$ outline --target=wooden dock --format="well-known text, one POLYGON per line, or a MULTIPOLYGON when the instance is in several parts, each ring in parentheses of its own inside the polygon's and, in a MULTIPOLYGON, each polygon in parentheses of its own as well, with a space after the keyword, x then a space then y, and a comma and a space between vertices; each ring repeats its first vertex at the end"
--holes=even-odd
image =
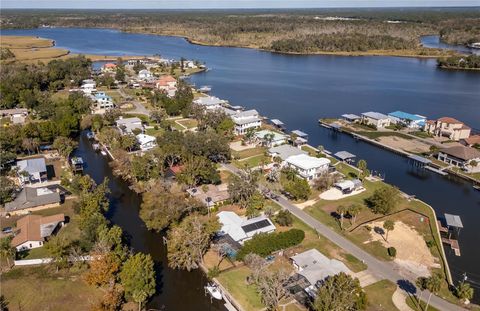
POLYGON ((442 237, 442 242, 446 244, 450 245, 451 248, 454 252, 456 256, 461 256, 460 248, 459 245, 458 240, 455 240, 442 237))

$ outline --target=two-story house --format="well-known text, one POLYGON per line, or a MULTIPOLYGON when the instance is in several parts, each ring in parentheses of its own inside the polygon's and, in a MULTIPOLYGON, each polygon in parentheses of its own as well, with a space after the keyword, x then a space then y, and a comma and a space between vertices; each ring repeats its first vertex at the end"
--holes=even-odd
POLYGON ((257 128, 261 126, 261 120, 259 115, 256 110, 252 109, 253 110, 241 111, 236 113, 230 116, 235 124, 234 130, 237 135, 242 135, 246 133, 248 129, 253 128, 257 128))
POLYGON ((471 128, 467 126, 462 122, 453 118, 449 117, 443 117, 436 120, 428 120, 425 124, 424 130, 436 136, 449 138, 451 140, 457 141, 468 138, 471 132, 471 128))
POLYGON ((308 155, 304 154, 289 156, 285 161, 287 166, 293 169, 297 172, 297 175, 309 181, 319 177, 324 172, 328 171, 331 161, 326 158, 320 158, 312 157, 308 155))

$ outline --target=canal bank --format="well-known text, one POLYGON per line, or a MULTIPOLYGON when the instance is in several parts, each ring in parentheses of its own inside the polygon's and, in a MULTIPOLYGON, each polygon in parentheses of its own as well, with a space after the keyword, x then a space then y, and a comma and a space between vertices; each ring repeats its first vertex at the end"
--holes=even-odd
POLYGON ((81 157, 86 162, 84 172, 92 177, 97 183, 101 183, 105 177, 109 179, 110 197, 110 207, 106 216, 112 223, 120 226, 123 230, 129 244, 134 251, 139 251, 150 254, 154 260, 157 276, 157 286, 156 293, 148 304, 148 308, 160 310, 177 310, 181 311, 202 310, 220 311, 225 309, 220 301, 211 301, 205 294, 204 289, 207 279, 203 271, 195 270, 190 272, 170 269, 167 264, 166 249, 162 242, 163 234, 153 232, 148 230, 139 216, 139 208, 142 198, 130 189, 128 183, 114 175, 109 165, 109 160, 93 149, 90 142, 84 134, 79 137, 79 144, 74 154, 81 157))

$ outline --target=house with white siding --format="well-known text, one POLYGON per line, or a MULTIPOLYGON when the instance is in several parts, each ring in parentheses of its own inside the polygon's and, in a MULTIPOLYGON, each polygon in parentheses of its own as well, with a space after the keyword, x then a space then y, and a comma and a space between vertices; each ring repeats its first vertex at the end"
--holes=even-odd
POLYGON ((298 176, 307 180, 307 181, 311 181, 319 177, 324 172, 328 171, 331 161, 326 158, 320 158, 312 157, 308 155, 304 154, 289 156, 285 161, 287 166, 295 170, 298 176))

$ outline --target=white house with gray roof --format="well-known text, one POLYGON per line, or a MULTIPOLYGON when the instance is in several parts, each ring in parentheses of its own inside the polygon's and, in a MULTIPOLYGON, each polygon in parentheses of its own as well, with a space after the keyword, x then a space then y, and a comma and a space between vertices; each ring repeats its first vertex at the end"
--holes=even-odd
POLYGON ((375 126, 377 128, 383 128, 389 126, 391 123, 391 119, 386 115, 381 113, 375 112, 366 112, 361 114, 362 122, 366 124, 375 126))
POLYGON ((204 96, 196 99, 193 102, 207 110, 213 110, 220 109, 223 105, 227 103, 227 101, 213 96, 204 96))
POLYGON ((300 148, 292 146, 293 145, 283 144, 285 145, 276 146, 268 149, 268 152, 270 156, 274 158, 278 157, 283 161, 292 156, 297 155, 303 154, 305 155, 309 154, 305 151, 300 149, 300 148))
POLYGON ((47 170, 45 160, 45 158, 34 158, 18 161, 16 166, 13 168, 17 170, 17 174, 20 184, 22 185, 26 183, 32 184, 47 181, 47 170))
POLYGON ((261 216, 249 219, 243 218, 239 216, 235 213, 230 211, 223 211, 217 214, 219 221, 222 226, 220 231, 217 233, 220 235, 228 235, 236 242, 243 244, 247 240, 251 239, 255 234, 262 233, 270 233, 276 230, 274 225, 270 219, 264 216, 261 216))
POLYGON ((144 129, 143 126, 142 121, 141 119, 137 117, 127 118, 120 117, 116 122, 116 124, 122 134, 132 134, 135 129, 139 129, 142 133, 144 129))
POLYGON ((298 176, 307 180, 307 181, 311 181, 314 179, 319 177, 324 172, 328 171, 331 161, 326 158, 320 158, 312 157, 308 155, 304 154, 289 156, 285 161, 287 166, 295 170, 298 176))
POLYGON ((231 115, 231 117, 235 125, 234 129, 237 135, 242 135, 246 133, 248 129, 253 128, 257 128, 261 126, 261 120, 259 114, 256 110, 252 109, 253 110, 241 111, 231 115))

